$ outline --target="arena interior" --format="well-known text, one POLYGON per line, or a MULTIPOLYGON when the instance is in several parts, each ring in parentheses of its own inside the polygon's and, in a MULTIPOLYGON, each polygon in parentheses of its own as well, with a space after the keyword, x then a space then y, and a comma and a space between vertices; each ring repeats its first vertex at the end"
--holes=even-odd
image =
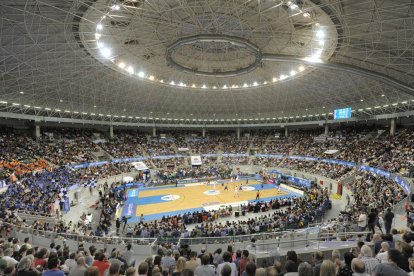
POLYGON ((261 276, 298 275, 303 276, 414 275, 414 197, 413 193, 414 155, 414 2, 407 0, 0 0, 0 276, 261 276))

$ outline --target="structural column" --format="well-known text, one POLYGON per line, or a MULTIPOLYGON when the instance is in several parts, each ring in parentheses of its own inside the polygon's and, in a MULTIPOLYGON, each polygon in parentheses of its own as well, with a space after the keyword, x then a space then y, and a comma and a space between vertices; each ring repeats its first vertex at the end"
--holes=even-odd
POLYGON ((239 141, 240 137, 240 128, 237 128, 237 138, 239 141))
POLYGON ((204 139, 205 135, 205 128, 202 128, 202 136, 204 139))
POLYGON ((113 125, 110 125, 109 130, 109 135, 110 139, 113 139, 113 125))
POLYGON ((38 139, 41 137, 41 131, 40 126, 39 124, 35 124, 35 131, 34 135, 35 133, 35 138, 38 139))
POLYGON ((390 128, 390 136, 394 136, 396 131, 396 122, 395 118, 393 118, 391 119, 390 128))
POLYGON ((285 137, 288 137, 288 128, 289 127, 285 126, 285 137))
POLYGON ((155 126, 153 127, 152 136, 155 137, 156 135, 156 127, 155 126))
POLYGON ((325 123, 325 130, 324 134, 327 136, 329 132, 329 127, 327 123, 325 123))

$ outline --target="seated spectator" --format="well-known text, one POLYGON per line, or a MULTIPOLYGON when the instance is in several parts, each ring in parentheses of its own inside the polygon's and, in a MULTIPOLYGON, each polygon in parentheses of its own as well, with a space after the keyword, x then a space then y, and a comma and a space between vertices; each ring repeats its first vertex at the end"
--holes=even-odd
POLYGON ((43 271, 42 276, 65 276, 64 272, 59 269, 59 259, 56 257, 50 257, 47 262, 47 270, 43 271))
POLYGON ((336 274, 335 268, 335 264, 330 260, 324 260, 321 265, 320 272, 320 276, 335 276, 336 274))
POLYGON ((354 271, 353 276, 368 276, 371 274, 367 274, 365 269, 365 265, 363 261, 359 258, 354 258, 353 260, 352 258, 351 266, 353 273, 354 271))
POLYGON ((363 262, 364 262, 365 266, 365 272, 370 275, 374 269, 379 263, 379 260, 373 257, 372 251, 370 247, 366 245, 363 245, 361 248, 361 252, 360 257, 363 262))
POLYGON ((302 262, 304 263, 300 263, 298 267, 298 276, 313 276, 313 270, 312 266, 308 263, 306 262, 302 262))
POLYGON ((79 257, 78 257, 76 261, 76 265, 71 269, 70 268, 69 275, 67 276, 83 276, 85 273, 87 268, 88 268, 85 262, 85 257, 81 256, 79 257))
POLYGON ((35 269, 33 261, 33 256, 24 256, 20 261, 17 266, 17 270, 16 275, 19 276, 39 276, 40 274, 40 272, 35 269))

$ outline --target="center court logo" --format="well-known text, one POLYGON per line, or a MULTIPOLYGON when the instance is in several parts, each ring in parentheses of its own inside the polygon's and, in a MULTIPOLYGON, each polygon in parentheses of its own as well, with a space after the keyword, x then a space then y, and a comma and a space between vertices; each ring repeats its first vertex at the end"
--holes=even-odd
POLYGON ((221 194, 220 193, 218 190, 208 190, 202 193, 206 194, 204 195, 209 195, 209 196, 221 194))
POLYGON ((167 196, 163 196, 162 195, 161 200, 166 201, 172 201, 176 200, 180 198, 180 196, 176 195, 165 195, 167 196))
POLYGON ((244 191, 251 191, 255 190, 255 188, 251 186, 243 186, 242 189, 244 191))

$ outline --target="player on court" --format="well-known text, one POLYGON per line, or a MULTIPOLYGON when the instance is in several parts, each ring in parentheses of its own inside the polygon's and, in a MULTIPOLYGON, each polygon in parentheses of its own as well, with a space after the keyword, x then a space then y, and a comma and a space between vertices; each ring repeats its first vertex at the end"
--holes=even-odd
POLYGON ((224 190, 228 190, 228 183, 226 181, 224 188, 224 190))
POLYGON ((259 201, 260 199, 260 191, 258 190, 256 194, 256 201, 259 201))
POLYGON ((236 185, 234 189, 234 197, 239 197, 239 189, 237 185, 236 185))

